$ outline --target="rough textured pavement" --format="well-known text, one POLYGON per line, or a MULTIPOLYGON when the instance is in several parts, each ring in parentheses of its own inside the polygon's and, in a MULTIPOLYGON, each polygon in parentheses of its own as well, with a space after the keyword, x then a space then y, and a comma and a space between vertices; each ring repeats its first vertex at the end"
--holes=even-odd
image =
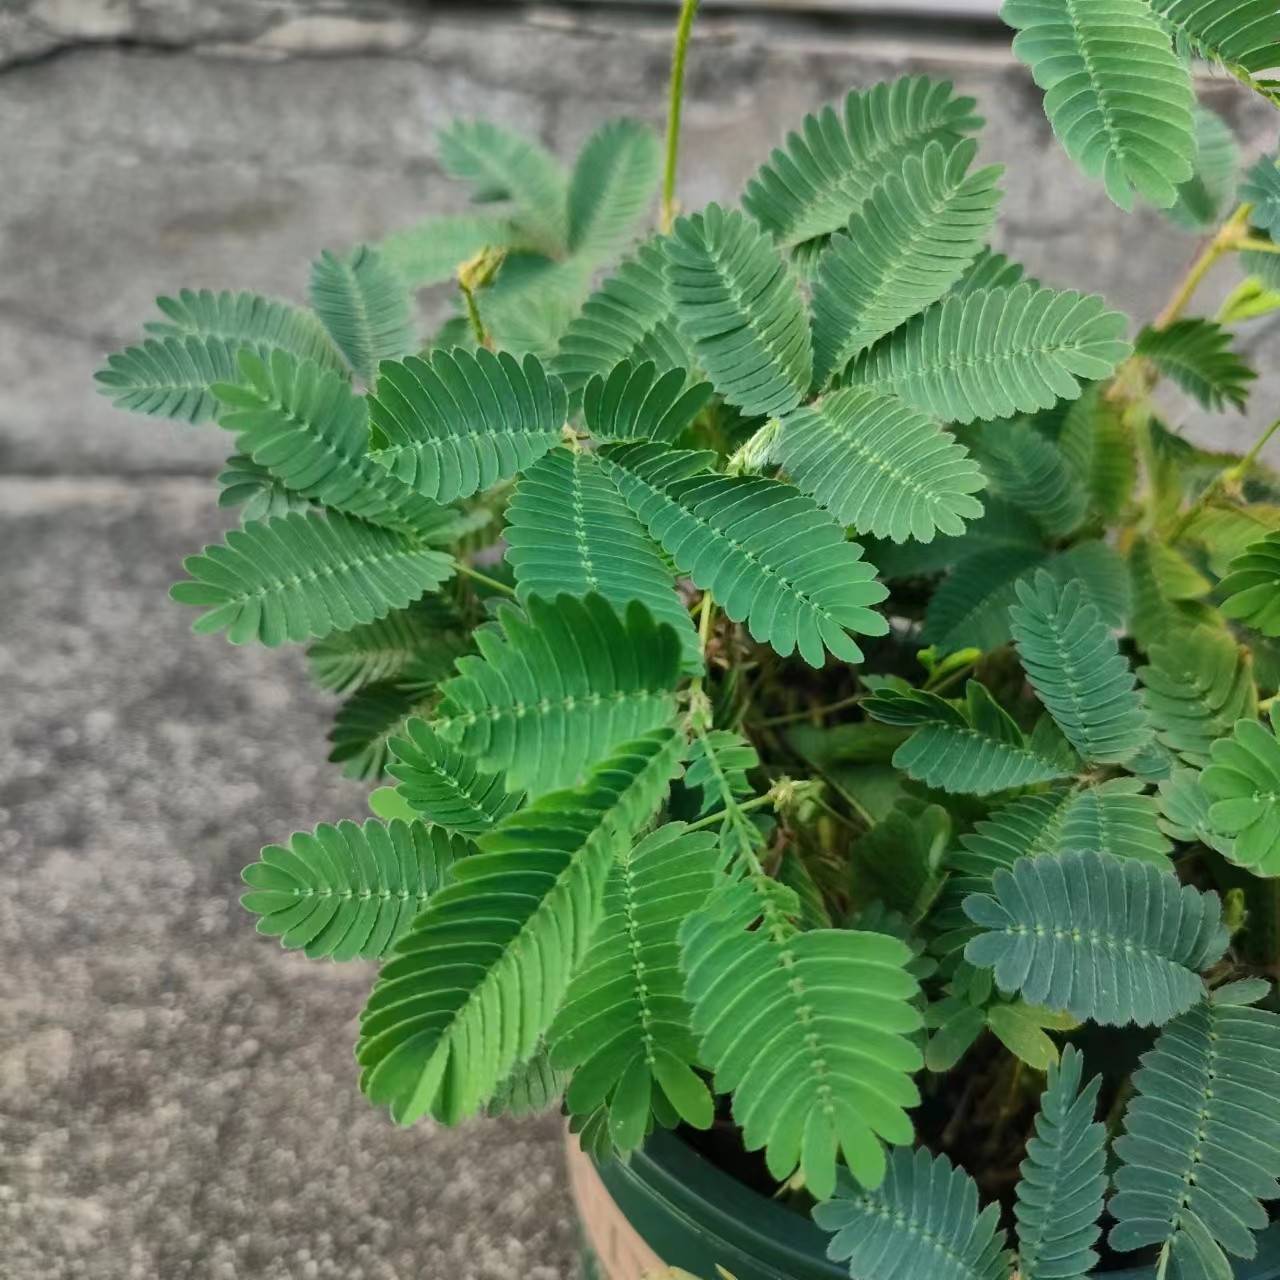
MULTIPOLYGON (((306 962, 257 937, 236 903, 239 870, 262 843, 318 821, 362 814, 364 794, 322 761, 330 701, 307 687, 300 653, 242 650, 189 636, 187 613, 164 599, 182 558, 225 527, 209 480, 227 448, 214 429, 193 432, 120 416, 95 394, 89 376, 104 352, 135 334, 155 293, 184 285, 248 287, 298 297, 311 255, 458 205, 433 161, 432 128, 455 112, 484 111, 570 149, 604 113, 659 119, 667 37, 644 10, 222 0, 0 0, 0 856, 0 1280, 342 1277, 348 1280, 549 1280, 573 1274, 574 1239, 561 1178, 556 1120, 397 1131, 358 1096, 350 1048, 369 970, 306 962)), ((1147 214, 1127 220, 1069 174, 1023 73, 1009 65, 1005 39, 825 21, 710 15, 693 56, 684 192, 691 203, 732 195, 780 128, 848 86, 916 69, 952 76, 983 100, 990 158, 1011 162, 1002 244, 1042 277, 1105 290, 1116 304, 1150 313, 1191 244, 1147 214)), ((1253 153, 1269 142, 1265 115, 1221 87, 1210 87, 1253 153)), ((1239 442, 1248 427, 1234 420, 1195 429, 1239 442)), ((1257 392, 1261 415, 1274 411, 1274 381, 1257 392)), ((1275 353, 1265 328, 1249 342, 1275 353)))

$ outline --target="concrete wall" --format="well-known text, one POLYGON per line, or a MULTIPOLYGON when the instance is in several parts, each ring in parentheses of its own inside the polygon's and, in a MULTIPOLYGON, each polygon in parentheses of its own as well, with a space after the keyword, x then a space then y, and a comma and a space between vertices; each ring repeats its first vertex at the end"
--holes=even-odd
MULTIPOLYGON (((135 335, 156 293, 184 286, 236 286, 299 297, 311 256, 460 204, 434 162, 433 129, 455 113, 485 112, 571 151, 603 115, 626 112, 659 122, 668 49, 665 26, 650 10, 221 0, 0 0, 0 858, 0 936, 8 943, 0 986, 0 1272, 14 1280, 339 1277, 343 1280, 549 1280, 571 1274, 574 1244, 559 1172, 556 1119, 439 1133, 424 1125, 397 1133, 358 1096, 350 1050, 368 970, 306 963, 257 938, 235 902, 238 872, 265 839, 362 811, 364 795, 323 763, 321 741, 332 702, 308 689, 299 652, 244 651, 187 634, 188 615, 163 599, 182 559, 226 525, 208 481, 227 450, 217 430, 187 430, 116 414, 90 383, 103 353, 135 335)), ((810 108, 852 86, 915 70, 950 76, 979 97, 991 122, 985 154, 1011 165, 1001 244, 1042 278, 1104 290, 1116 304, 1149 314, 1193 246, 1150 214, 1126 219, 1078 179, 1050 138, 1036 96, 999 37, 929 25, 761 12, 734 15, 710 7, 693 52, 682 188, 689 203, 734 196, 770 142, 810 108)), ((1274 139, 1266 114, 1225 85, 1208 88, 1253 152, 1274 139)), ((1238 442, 1238 419, 1199 427, 1238 442)), ((1275 357, 1265 329, 1250 338, 1261 360, 1275 357)), ((1274 412, 1276 382, 1267 380, 1258 417, 1274 412)))

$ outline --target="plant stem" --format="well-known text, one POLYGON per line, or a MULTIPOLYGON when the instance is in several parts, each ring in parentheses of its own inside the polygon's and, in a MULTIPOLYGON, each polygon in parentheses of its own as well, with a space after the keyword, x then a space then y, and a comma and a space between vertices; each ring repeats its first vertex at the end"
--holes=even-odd
POLYGON ((1169 301, 1152 324, 1152 329, 1161 330, 1167 328, 1178 319, 1189 304, 1196 290, 1214 264, 1226 253, 1238 248, 1241 241, 1246 238, 1245 229, 1252 206, 1246 203, 1240 205, 1207 242, 1178 285, 1169 301))
POLYGON ((480 346, 488 349, 492 349, 492 342, 484 326, 475 297, 474 291, 467 285, 459 281, 459 289, 463 298, 468 319, 473 335, 480 346))
POLYGON ((799 711, 753 721, 751 727, 760 728, 797 722, 814 717, 822 717, 832 712, 847 708, 860 702, 866 695, 860 692, 832 703, 806 708, 799 711))
POLYGON ((688 46, 694 21, 701 0, 683 0, 675 35, 670 79, 665 164, 661 211, 660 230, 665 233, 670 231, 674 222, 676 206, 675 194, 685 70, 688 46))
POLYGON ((1262 449, 1280 427, 1280 418, 1268 426, 1244 456, 1237 462, 1223 469, 1205 488, 1181 516, 1169 531, 1168 540, 1172 542, 1182 535, 1198 515, 1220 494, 1230 492, 1240 484, 1247 475, 1262 449))
POLYGON ((732 806, 723 808, 715 813, 687 825, 685 831, 694 831, 721 823, 733 812, 745 813, 773 803, 773 798, 770 793, 732 806))
POLYGON ((459 573, 502 593, 514 597, 516 593, 512 587, 479 571, 462 561, 457 561, 456 568, 459 573))

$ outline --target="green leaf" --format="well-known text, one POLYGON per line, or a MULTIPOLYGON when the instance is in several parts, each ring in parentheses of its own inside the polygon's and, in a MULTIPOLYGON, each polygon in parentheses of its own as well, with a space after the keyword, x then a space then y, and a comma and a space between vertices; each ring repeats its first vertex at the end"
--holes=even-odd
POLYGON ((658 808, 677 764, 682 741, 669 729, 633 741, 597 768, 581 788, 551 794, 508 817, 477 841, 479 851, 455 864, 450 884, 434 896, 381 971, 362 1016, 357 1058, 362 1068, 361 1088, 373 1102, 388 1105, 396 1122, 407 1125, 427 1113, 448 1124, 478 1113, 517 1064, 533 1055, 600 920, 605 883, 619 853, 658 808))
POLYGON ((980 250, 992 225, 1001 193, 995 183, 1003 169, 995 165, 966 176, 978 145, 969 139, 948 151, 934 141, 919 155, 906 156, 900 173, 889 174, 851 218, 844 229, 831 237, 818 262, 813 294, 814 382, 820 388, 841 372, 854 356, 948 292, 980 250))
POLYGON ((303 948, 308 956, 341 960, 382 958, 390 950, 418 912, 442 886, 454 862, 471 852, 469 842, 419 823, 367 821, 362 825, 347 821, 294 834, 286 845, 266 845, 257 861, 244 869, 243 878, 249 889, 240 902, 258 917, 258 932, 280 937, 284 948, 303 948))
POLYGON ((702 660, 698 637, 686 607, 676 590, 674 575, 596 455, 586 451, 557 448, 526 470, 507 509, 507 560, 515 571, 517 596, 525 602, 532 594, 550 598, 559 591, 580 597, 596 592, 620 611, 633 599, 642 602, 657 621, 671 625, 679 636, 686 670, 701 670, 702 660))
POLYGON ((1084 487, 1091 512, 1105 522, 1117 520, 1130 502, 1137 480, 1137 458, 1134 438, 1126 422, 1122 407, 1107 399, 1102 387, 1089 387, 1068 409, 1057 444, 1062 456, 1072 468, 1084 487))
POLYGON ((951 818, 943 807, 908 797, 902 800, 865 834, 851 842, 848 853, 853 887, 860 901, 877 900, 915 925, 924 915, 941 887, 943 855, 953 835, 951 818))
POLYGON ((920 1101, 910 1075, 922 1065, 920 1052, 907 1037, 921 1026, 917 982, 905 968, 913 956, 907 945, 882 933, 827 929, 798 932, 790 920, 800 905, 791 891, 758 873, 720 885, 704 910, 690 919, 681 934, 686 985, 702 1059, 715 1071, 716 1092, 733 1094, 733 1113, 748 1151, 764 1148, 770 1174, 783 1181, 799 1166, 812 1193, 821 1198, 834 1190, 839 1155, 867 1186, 879 1183, 886 1167, 881 1142, 910 1143, 914 1132, 905 1111, 920 1101))
POLYGON ((894 394, 945 421, 964 423, 1051 408, 1061 399, 1073 399, 1081 394, 1081 381, 1107 378, 1131 350, 1124 338, 1125 318, 1109 310, 1098 296, 1040 288, 1024 283, 1011 288, 995 288, 942 299, 854 359, 847 372, 847 382, 894 394))
POLYGON ((746 622, 753 637, 786 657, 796 650, 810 666, 822 666, 826 650, 844 661, 859 662, 863 655, 850 634, 884 635, 888 623, 870 607, 884 599, 888 591, 874 579, 874 567, 862 560, 857 544, 846 542, 843 528, 809 499, 791 487, 762 477, 717 475, 703 470, 705 455, 668 449, 658 444, 609 445, 599 452, 603 465, 646 528, 698 587, 710 592, 732 622, 746 622))
POLYGON ((965 532, 965 521, 980 517, 984 506, 972 495, 983 487, 983 475, 962 445, 930 419, 892 397, 852 387, 829 394, 813 406, 800 408, 784 418, 774 452, 775 459, 799 488, 810 494, 842 523, 867 533, 901 542, 911 538, 927 542, 938 532, 954 536, 965 532))
POLYGON ((1032 516, 1048 538, 1064 537, 1074 531, 1084 518, 1088 505, 1088 494, 1078 475, 1059 448, 1024 419, 984 433, 979 443, 979 458, 991 485, 996 492, 1032 516))
POLYGON ((950 291, 952 295, 961 296, 994 288, 1011 287, 1024 281, 1025 271, 1024 266, 987 246, 982 249, 950 291))
POLYGON ((1280 634, 1280 531, 1272 531, 1230 561, 1229 573, 1218 586, 1225 598, 1220 608, 1226 616, 1237 620, 1267 636, 1274 637, 1280 634))
POLYGON ((1224 219, 1234 198, 1240 164, 1239 149, 1231 129, 1221 117, 1198 102, 1193 111, 1197 147, 1193 177, 1179 186, 1177 200, 1165 213, 1172 222, 1186 230, 1204 232, 1212 230, 1224 219))
POLYGON ((1022 1062, 1037 1071, 1049 1071, 1057 1064, 1059 1056, 1058 1047, 1046 1033, 1045 1028, 1060 1029, 1057 1024, 1061 1017, 1018 1000, 1008 1003, 996 1003, 987 1010, 986 1025, 1006 1049, 1022 1062))
POLYGON ((1280 15, 1269 0, 1150 0, 1153 10, 1174 32, 1177 39, 1202 57, 1251 74, 1280 67, 1280 15))
POLYGON ((1028 739, 980 683, 969 681, 965 706, 959 707, 933 695, 914 690, 902 695, 883 689, 865 701, 866 713, 886 723, 917 727, 915 732, 894 752, 893 765, 925 785, 953 793, 983 795, 1072 775, 1079 764, 1059 752, 1047 750, 1037 739, 1028 739))
POLYGON ((1081 1089, 1084 1062, 1077 1048, 1068 1045, 1059 1064, 1051 1064, 1026 1158, 1020 1163, 1014 1213, 1017 1221, 1019 1246, 1018 1269, 1024 1280, 1080 1280, 1091 1274, 1099 1259, 1094 1246, 1101 1234, 1099 1220, 1108 1183, 1105 1168, 1106 1126, 1095 1120, 1101 1077, 1095 1076, 1081 1089))
POLYGON ((715 837, 709 832, 687 832, 681 823, 663 825, 643 840, 621 852, 605 883, 603 917, 547 1036, 552 1063, 574 1073, 565 1098, 570 1112, 583 1116, 607 1106, 614 1147, 623 1152, 638 1146, 651 1124, 653 1095, 658 1094, 684 1122, 705 1130, 715 1114, 712 1095, 694 1071, 698 1058, 680 966, 679 930, 683 921, 702 907, 715 882, 718 857, 715 837), (637 1076, 640 1082, 624 1092, 621 1082, 637 1076), (639 1104, 626 1110, 629 1099, 639 1104))
POLYGON ((1173 875, 1141 861, 1087 852, 1019 859, 1011 869, 995 871, 992 895, 975 894, 966 899, 963 909, 984 931, 967 944, 964 957, 975 966, 991 968, 1002 992, 1018 992, 1029 1002, 1106 1025, 1160 1025, 1190 1008, 1205 995, 1201 972, 1223 956, 1228 940, 1218 896, 1180 885, 1173 875))
POLYGON ((805 306, 794 278, 772 244, 743 214, 711 204, 702 213, 679 219, 666 245, 668 284, 681 331, 721 396, 748 415, 780 415, 797 407, 812 381, 812 355, 805 306))
POLYGON ((1252 205, 1249 217, 1251 225, 1261 230, 1274 239, 1280 232, 1280 172, 1274 156, 1267 155, 1260 158, 1246 173, 1241 185, 1240 197, 1252 205))
POLYGON ((488 830, 518 806, 522 798, 519 792, 508 793, 500 775, 481 773, 472 759, 439 738, 427 721, 411 716, 401 730, 403 736, 392 738, 388 743, 391 760, 385 771, 397 780, 397 792, 424 820, 447 830, 473 836, 488 830))
POLYGON ((222 544, 211 545, 183 562, 190 578, 175 585, 169 594, 180 603, 206 608, 192 628, 201 635, 225 629, 235 645, 256 639, 268 646, 314 639, 386 616, 391 610, 404 608, 428 591, 437 589, 453 572, 453 559, 403 535, 340 514, 297 513, 232 529, 222 544))
POLYGON ((570 251, 597 260, 608 259, 624 248, 655 198, 661 170, 663 148, 651 129, 635 121, 622 119, 605 123, 587 141, 578 157, 568 192, 568 242, 570 251))
POLYGON ((659 376, 673 369, 689 369, 693 361, 678 331, 671 292, 666 279, 666 258, 657 239, 642 244, 587 301, 565 330, 551 368, 575 397, 593 376, 608 377, 619 364, 652 362, 659 376))
POLYGON ((907 157, 920 154, 933 140, 950 149, 982 123, 973 113, 974 99, 953 96, 951 84, 917 76, 875 85, 864 91, 852 91, 839 106, 826 106, 816 115, 806 116, 799 132, 788 135, 785 150, 777 148, 748 185, 742 201, 744 209, 785 249, 794 249, 842 228, 884 178, 900 171, 907 157))
POLYGON ((1153 643, 1148 650, 1149 665, 1139 668, 1136 674, 1145 688, 1144 701, 1160 741, 1187 763, 1201 768, 1208 763, 1213 741, 1228 734, 1238 719, 1256 715, 1257 699, 1249 656, 1228 633, 1197 628, 1168 643, 1153 643))
POLYGON ((528 599, 526 616, 511 604, 499 607, 496 627, 474 633, 479 656, 462 656, 456 664, 459 674, 441 685, 442 701, 433 727, 444 740, 458 746, 486 772, 500 773, 509 790, 526 790, 533 796, 574 783, 621 743, 673 722, 676 708, 675 690, 680 674, 680 646, 673 628, 658 624, 639 601, 631 601, 622 617, 598 594, 580 600, 561 594, 553 603, 536 596, 528 599))
POLYGON ((269 469, 243 454, 236 454, 228 458, 225 468, 216 478, 220 488, 217 505, 221 508, 242 508, 240 515, 242 522, 266 519, 309 510, 313 505, 310 499, 293 491, 272 475, 269 469))
POLYGON ((313 264, 310 283, 310 302, 332 339, 364 384, 373 383, 380 360, 397 358, 415 347, 416 341, 407 285, 373 248, 362 244, 341 258, 327 251, 313 264))
POLYGON ((381 778, 389 761, 391 740, 402 733, 410 719, 430 712, 439 699, 435 689, 396 680, 387 680, 366 685, 346 699, 337 712, 329 737, 331 745, 329 760, 343 765, 343 774, 351 778, 374 781, 381 778))
POLYGON ((760 760, 754 746, 739 734, 729 730, 712 730, 696 734, 690 746, 683 784, 688 791, 700 796, 699 818, 723 811, 718 833, 725 866, 738 865, 740 860, 749 862, 751 851, 762 848, 768 832, 767 820, 742 810, 741 803, 754 795, 754 789, 747 775, 760 766, 760 760))
POLYGON ((1044 110, 1063 147, 1087 176, 1103 180, 1109 197, 1124 210, 1132 209, 1135 193, 1157 207, 1168 208, 1177 200, 1179 186, 1192 178, 1196 146, 1192 111, 1195 101, 1189 70, 1171 49, 1167 33, 1145 0, 1006 0, 1000 15, 1017 32, 1012 51, 1030 70, 1038 86, 1045 91, 1044 110))
POLYGON ((822 1229, 834 1234, 827 1253, 833 1260, 846 1263, 853 1280, 1008 1280, 1005 1233, 998 1230, 999 1206, 993 1203, 980 1212, 977 1184, 944 1156, 932 1157, 926 1149, 894 1151, 883 1185, 872 1192, 844 1183, 838 1198, 816 1205, 812 1216, 822 1229))
POLYGON ((516 1118, 545 1113, 557 1104, 567 1082, 567 1075, 553 1068, 545 1048, 538 1048, 525 1062, 518 1064, 498 1087, 486 1108, 488 1117, 508 1116, 516 1118))
POLYGON ((1271 729, 1256 719, 1240 719, 1230 737, 1212 743, 1210 764, 1201 775, 1202 785, 1211 802, 1207 817, 1213 833, 1232 838, 1231 860, 1261 876, 1280 876, 1280 741, 1277 737, 1277 716, 1273 710, 1271 729))
POLYGON ((509 218, 483 214, 433 216, 388 236, 379 243, 378 250, 386 263, 408 286, 419 288, 454 280, 459 267, 486 248, 522 248, 519 231, 509 218))
POLYGON ((163 417, 197 425, 214 417, 218 404, 210 389, 213 384, 235 378, 238 345, 224 338, 195 336, 151 338, 108 356, 106 367, 93 375, 103 393, 111 398, 116 408, 156 417, 163 417))
POLYGON ((699 382, 685 388, 689 377, 683 369, 672 369, 657 377, 657 367, 651 360, 637 366, 623 360, 605 376, 595 374, 586 385, 583 396, 584 421, 589 431, 597 440, 656 440, 674 443, 715 395, 711 383, 699 382))
POLYGON ((414 535, 438 540, 454 516, 378 466, 369 455, 370 433, 366 403, 339 374, 277 349, 265 360, 250 351, 240 352, 238 382, 217 384, 212 389, 222 406, 221 425, 236 433, 240 449, 296 493, 335 510, 414 535))
POLYGON ((345 363, 315 315, 300 307, 249 292, 238 292, 182 289, 176 297, 160 296, 155 303, 166 319, 146 322, 144 329, 155 338, 193 336, 223 339, 237 347, 247 347, 262 355, 276 349, 288 351, 301 360, 309 359, 341 371, 345 363))
POLYGON ((509 354, 455 349, 381 364, 376 391, 368 400, 371 422, 380 435, 380 446, 373 456, 395 479, 437 502, 449 502, 478 493, 524 470, 560 442, 567 414, 567 395, 559 380, 548 376, 535 356, 526 355, 522 363, 509 354))
POLYGON ((476 203, 502 202, 511 204, 512 219, 523 234, 545 252, 555 253, 567 248, 568 182, 560 164, 542 146, 519 134, 484 120, 457 120, 439 134, 440 164, 450 176, 470 184, 476 203))
POLYGON ((1220 835, 1213 830, 1209 818, 1211 799, 1202 784, 1202 773, 1192 768, 1175 767, 1168 777, 1159 783, 1159 802, 1162 830, 1173 839, 1185 843, 1201 843, 1234 861, 1231 837, 1220 835))
POLYGON ((1280 1192, 1280 1126, 1271 1102, 1280 1090, 1280 1021, 1273 1012, 1246 1007, 1257 992, 1242 991, 1243 1003, 1236 1002, 1229 987, 1223 989, 1164 1028, 1132 1079, 1137 1090, 1125 1113, 1125 1132, 1113 1145, 1122 1162, 1114 1177, 1116 1191, 1107 1208, 1115 1221, 1107 1242, 1122 1252, 1155 1246, 1176 1260, 1178 1276, 1232 1275, 1221 1250, 1249 1259, 1256 1255, 1254 1233, 1267 1226, 1268 1215, 1258 1200, 1273 1200, 1280 1192))
POLYGON ((1230 405, 1241 411, 1247 404, 1250 384, 1258 376, 1231 348, 1232 334, 1215 321, 1203 318, 1177 320, 1162 329, 1145 328, 1139 335, 1135 345, 1136 354, 1148 359, 1161 374, 1168 377, 1207 409, 1219 411, 1230 405))
POLYGON ((1016 583, 1019 604, 1010 609, 1013 636, 1022 665, 1034 690, 1072 746, 1087 763, 1113 764, 1125 761, 1149 742, 1152 730, 1135 688, 1135 680, 1115 638, 1077 579, 1061 585, 1041 569, 1031 582, 1016 583))

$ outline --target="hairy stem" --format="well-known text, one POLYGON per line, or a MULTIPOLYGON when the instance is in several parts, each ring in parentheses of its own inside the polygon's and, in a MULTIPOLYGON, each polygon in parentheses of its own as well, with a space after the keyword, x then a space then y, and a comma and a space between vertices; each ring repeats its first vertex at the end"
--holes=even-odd
MULTIPOLYGON (((687 825, 686 831, 694 831, 722 823, 732 812, 745 813, 775 803, 772 794, 767 794, 739 803, 735 803, 701 819, 687 825)), ((757 866, 756 870, 759 874, 763 874, 763 870, 757 866)))
POLYGON ((1247 239, 1246 229, 1252 205, 1245 203, 1239 206, 1206 243, 1177 286, 1169 301, 1152 324, 1152 328, 1158 330, 1167 328, 1182 315, 1202 281, 1221 256, 1239 248, 1242 242, 1247 239))
POLYGON ((459 280, 459 288, 463 298, 467 316, 473 335, 480 346, 492 350, 492 340, 483 323, 476 300, 474 290, 465 283, 459 280))
POLYGON ((660 229, 665 233, 670 231, 674 221, 676 208, 675 194, 685 70, 689 40, 700 0, 683 0, 676 28, 670 79, 665 164, 661 210, 660 229))

